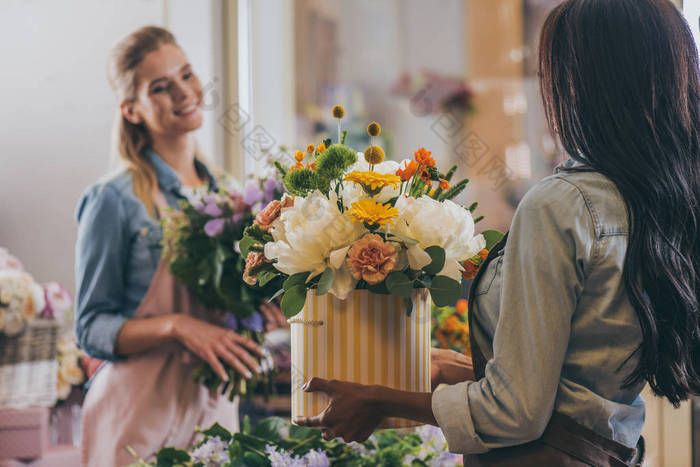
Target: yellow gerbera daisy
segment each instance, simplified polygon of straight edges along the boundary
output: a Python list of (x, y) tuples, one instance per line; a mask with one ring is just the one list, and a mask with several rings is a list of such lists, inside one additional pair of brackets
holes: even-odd
[(386, 186), (391, 186), (395, 188), (399, 187), (402, 181), (400, 177), (394, 174), (381, 174), (371, 171), (354, 171), (349, 173), (345, 176), (344, 180), (357, 183), (363, 186), (366, 190), (370, 190), (374, 191), (378, 188), (382, 188)]
[(351, 204), (351, 208), (345, 212), (350, 217), (353, 222), (362, 222), (371, 225), (377, 224), (383, 227), (388, 223), (394, 226), (394, 218), (399, 215), (399, 210), (388, 204), (381, 204), (372, 199), (362, 199)]

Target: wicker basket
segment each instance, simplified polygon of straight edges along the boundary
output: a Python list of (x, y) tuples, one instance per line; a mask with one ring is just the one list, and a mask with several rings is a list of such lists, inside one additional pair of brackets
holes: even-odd
[(58, 369), (57, 354), (57, 348), (60, 326), (55, 320), (36, 320), (29, 323), (21, 333), (15, 336), (7, 336), (0, 332), (0, 408), (12, 407), (19, 408), (30, 406), (53, 406), (57, 399), (57, 373)]

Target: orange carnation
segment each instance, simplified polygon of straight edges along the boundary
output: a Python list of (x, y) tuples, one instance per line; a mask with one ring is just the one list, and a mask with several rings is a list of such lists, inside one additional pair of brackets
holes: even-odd
[(383, 240), (379, 235), (373, 234), (368, 234), (355, 242), (348, 251), (347, 263), (353, 276), (357, 280), (363, 279), (370, 285), (376, 284), (384, 280), (389, 273), (394, 269), (397, 258), (396, 248), (390, 243)]
[(428, 167), (434, 167), (436, 164), (435, 160), (431, 156), (431, 151), (427, 151), (425, 148), (421, 148), (414, 153), (415, 160), (421, 165)]

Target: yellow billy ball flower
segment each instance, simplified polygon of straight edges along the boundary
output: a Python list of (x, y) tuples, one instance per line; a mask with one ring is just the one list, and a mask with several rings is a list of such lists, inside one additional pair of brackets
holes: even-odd
[(370, 136), (375, 137), (379, 136), (381, 133), (381, 125), (377, 122), (372, 122), (367, 126), (367, 131)]
[(303, 161), (303, 160), (305, 156), (303, 152), (301, 150), (297, 150), (295, 153), (294, 158), (295, 156), (296, 161), (300, 162)]
[(379, 164), (384, 161), (385, 157), (385, 152), (381, 147), (374, 145), (367, 147), (364, 153), (364, 157), (366, 161), (370, 164), (374, 165)]
[(341, 119), (345, 116), (345, 111), (344, 107), (340, 105), (337, 105), (333, 107), (332, 112), (333, 117), (337, 119)]

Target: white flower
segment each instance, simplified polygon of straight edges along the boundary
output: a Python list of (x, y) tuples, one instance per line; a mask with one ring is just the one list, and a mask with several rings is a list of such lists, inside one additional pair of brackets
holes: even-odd
[(321, 273), (329, 266), (334, 269), (335, 277), (331, 291), (339, 298), (354, 288), (355, 283), (348, 284), (348, 272), (343, 270), (348, 247), (366, 231), (360, 223), (354, 223), (340, 212), (337, 205), (337, 195), (332, 191), (327, 199), (319, 190), (305, 198), (296, 197), (294, 206), (284, 209), (279, 218), (273, 223), (270, 231), (274, 241), (266, 244), (263, 251), (267, 259), (278, 260), (274, 265), (277, 270), (290, 275), (301, 272), (310, 272), (309, 279)]
[[(349, 206), (360, 199), (370, 197), (364, 191), (362, 187), (358, 184), (353, 182), (343, 182), (341, 194), (342, 199), (345, 206)], [(399, 167), (399, 165), (396, 161), (386, 160), (384, 162), (374, 165), (373, 171), (380, 174), (394, 174)], [(385, 203), (399, 195), (399, 189), (388, 186), (383, 188), (381, 192), (373, 198), (380, 203)], [(364, 158), (363, 152), (357, 153), (358, 161), (346, 171), (349, 173), (355, 171), (369, 171), (369, 165)]]
[(44, 294), (44, 289), (33, 280), (32, 276), (20, 270), (0, 270), (0, 301), (3, 307), (3, 331), (8, 335), (12, 335), (21, 331), (25, 322), (34, 319), (35, 316), (43, 310), (46, 304)]
[(420, 253), (415, 247), (422, 249), (435, 245), (442, 247), (445, 251), (445, 267), (437, 274), (447, 276), (457, 281), (461, 280), (462, 263), (467, 259), (477, 254), (486, 245), (483, 235), (474, 236), (474, 222), (470, 212), (466, 209), (449, 200), (441, 202), (426, 196), (417, 199), (401, 195), (395, 206), (400, 212), (393, 232), (402, 235), (418, 240), (419, 244), (407, 249), (409, 263), (413, 269), (421, 269), (414, 266), (430, 264), (426, 257)]

